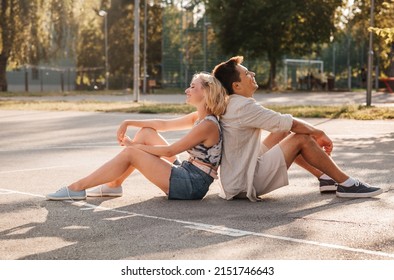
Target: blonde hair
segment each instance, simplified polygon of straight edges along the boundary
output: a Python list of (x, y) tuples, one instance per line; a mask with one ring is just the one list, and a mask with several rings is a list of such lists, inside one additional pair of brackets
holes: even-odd
[(222, 85), (219, 80), (212, 75), (208, 73), (201, 72), (194, 75), (192, 79), (200, 79), (202, 86), (206, 91), (205, 99), (206, 105), (206, 109), (210, 112), (216, 116), (220, 116), (225, 113), (228, 102), (228, 96), (225, 89)]

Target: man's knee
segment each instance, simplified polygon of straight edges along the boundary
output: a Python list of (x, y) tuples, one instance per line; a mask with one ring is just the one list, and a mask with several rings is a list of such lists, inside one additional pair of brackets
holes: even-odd
[(306, 134), (294, 134), (290, 136), (293, 141), (297, 146), (304, 147), (308, 147), (312, 145), (316, 144), (316, 143), (315, 139), (311, 136)]
[(271, 133), (265, 138), (263, 142), (264, 146), (268, 149), (270, 149), (274, 146), (279, 143), (287, 137), (292, 132), (274, 132), (272, 133)]
[(304, 134), (293, 134), (284, 139), (280, 144), (280, 146), (285, 157), (286, 162), (288, 167), (290, 167), (290, 166), (297, 156), (305, 149), (306, 149), (315, 143), (316, 143), (312, 137), (308, 135)]

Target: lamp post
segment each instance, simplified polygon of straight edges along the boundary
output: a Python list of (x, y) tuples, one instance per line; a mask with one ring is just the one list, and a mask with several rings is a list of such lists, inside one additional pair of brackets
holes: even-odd
[(207, 29), (211, 24), (211, 22), (206, 22), (206, 17), (204, 14), (204, 18), (203, 35), (203, 49), (204, 59), (203, 64), (204, 62), (203, 69), (205, 71), (207, 71)]
[(144, 32), (143, 51), (143, 67), (144, 71), (143, 76), (143, 93), (146, 94), (147, 92), (147, 76), (148, 78), (147, 71), (147, 12), (148, 14), (147, 7), (147, 0), (145, 0), (144, 5)]
[(140, 57), (139, 59), (140, 53), (139, 49), (140, 41), (140, 30), (139, 19), (140, 21), (139, 12), (139, 0), (134, 0), (134, 58), (133, 69), (134, 67), (133, 88), (134, 102), (139, 102), (139, 91), (140, 61)]
[[(373, 32), (371, 29), (370, 32), (369, 42), (368, 61), (367, 82), (367, 89), (366, 104), (367, 106), (371, 106), (372, 98), (372, 82), (373, 54)], [(370, 27), (374, 27), (374, 0), (371, 0), (370, 22)]]
[(108, 31), (107, 18), (107, 14), (108, 14), (105, 10), (101, 10), (98, 12), (99, 16), (104, 17), (104, 28), (105, 46), (105, 87), (107, 91), (109, 88), (109, 80), (108, 61)]

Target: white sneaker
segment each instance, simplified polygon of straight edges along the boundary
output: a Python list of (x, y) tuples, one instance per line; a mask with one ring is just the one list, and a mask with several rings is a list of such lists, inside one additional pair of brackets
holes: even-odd
[(54, 193), (51, 193), (46, 195), (47, 200), (82, 200), (86, 199), (86, 194), (85, 190), (79, 191), (73, 191), (68, 189), (70, 188), (66, 187), (63, 187)]
[(87, 196), (90, 197), (120, 197), (123, 195), (123, 191), (122, 186), (112, 187), (110, 187), (105, 184), (87, 190)]

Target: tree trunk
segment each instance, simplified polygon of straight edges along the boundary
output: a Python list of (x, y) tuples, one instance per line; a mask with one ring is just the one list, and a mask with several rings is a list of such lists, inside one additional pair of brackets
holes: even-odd
[(8, 90), (8, 87), (6, 73), (7, 63), (8, 57), (3, 53), (1, 53), (0, 56), (0, 91), (2, 91), (4, 92)]
[(387, 75), (390, 77), (394, 77), (394, 41), (391, 45), (391, 50), (389, 56), (390, 63), (387, 70)]
[(270, 90), (276, 89), (277, 88), (276, 81), (276, 66), (277, 62), (276, 58), (269, 58), (270, 66), (269, 77), (268, 81), (267, 86)]

